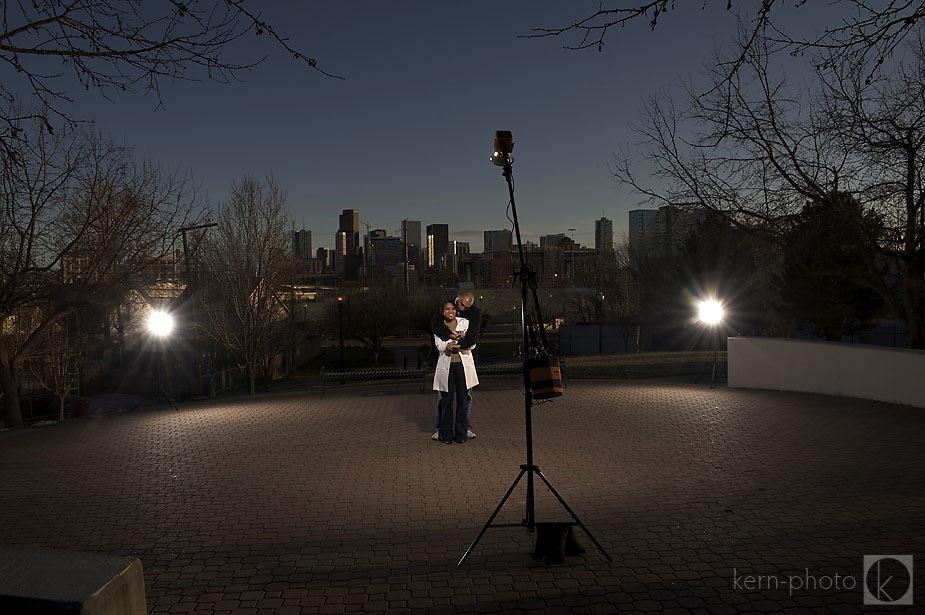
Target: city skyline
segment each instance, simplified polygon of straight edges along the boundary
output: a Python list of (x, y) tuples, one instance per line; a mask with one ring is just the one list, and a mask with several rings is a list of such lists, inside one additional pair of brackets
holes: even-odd
[[(414, 239), (421, 237), (420, 249), (427, 249), (427, 235), (421, 236), (421, 228), (441, 227), (446, 229), (446, 237), (441, 239), (441, 245), (454, 242), (468, 245), (473, 252), (476, 246), (480, 246), (483, 251), (497, 251), (489, 243), (499, 241), (499, 234), (506, 236), (511, 243), (512, 248), (516, 250), (516, 240), (513, 229), (483, 229), (481, 238), (476, 242), (449, 239), (453, 233), (451, 224), (437, 222), (428, 223), (421, 220), (413, 220), (405, 218), (401, 222), (400, 228), (395, 231), (370, 226), (364, 230), (357, 225), (354, 246), (362, 246), (364, 238), (369, 238), (372, 233), (384, 231), (383, 237), (405, 239), (406, 235)], [(294, 225), (293, 229), (294, 251), (299, 246), (298, 234), (308, 232), (308, 239), (314, 250), (326, 249), (336, 253), (340, 250), (338, 243), (342, 233), (347, 232), (344, 226), (345, 216), (351, 211), (351, 220), (355, 219), (360, 224), (361, 211), (354, 209), (348, 209), (337, 214), (340, 225), (339, 230), (329, 238), (330, 244), (325, 242), (311, 227)], [(594, 246), (584, 245), (579, 242), (574, 242), (584, 248), (612, 250), (622, 241), (614, 236), (614, 221), (603, 216), (594, 221)], [(552, 236), (562, 236), (571, 238), (575, 229), (571, 228), (523, 241), (524, 245), (531, 244), (540, 245), (545, 238)], [(344, 246), (344, 251), (349, 253), (351, 249)], [(609, 236), (609, 241), (600, 238)], [(353, 222), (349, 228), (353, 232)]]

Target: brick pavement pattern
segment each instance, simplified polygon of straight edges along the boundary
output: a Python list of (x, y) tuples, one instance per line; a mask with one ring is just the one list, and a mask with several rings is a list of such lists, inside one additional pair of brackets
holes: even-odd
[[(522, 525), (526, 487), (524, 479), (462, 567), (458, 562), (518, 474), (525, 459), (524, 400), (516, 379), (484, 382), (474, 393), (475, 441), (447, 446), (430, 440), (435, 396), (408, 384), (331, 387), (323, 398), (314, 390), (106, 414), (41, 428), (0, 432), (0, 542), (138, 557), (143, 562), (150, 613), (262, 614), (379, 612), (402, 613), (728, 613), (753, 612), (876, 613), (862, 604), (865, 554), (914, 554), (914, 606), (883, 612), (910, 612), (925, 607), (925, 452), (925, 410), (881, 403), (824, 396), (658, 383), (571, 381), (563, 398), (533, 407), (534, 461), (614, 560), (610, 564), (577, 527), (584, 554), (547, 566), (529, 556), (534, 538)], [(571, 520), (540, 481), (535, 483), (537, 521)], [(883, 587), (903, 596), (902, 574), (893, 566), (899, 584)]]

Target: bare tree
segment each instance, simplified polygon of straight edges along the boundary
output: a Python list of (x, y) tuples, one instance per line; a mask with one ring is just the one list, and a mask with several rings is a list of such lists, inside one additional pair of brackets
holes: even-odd
[(160, 102), (162, 82), (179, 79), (229, 81), (242, 70), (260, 62), (262, 57), (235, 61), (230, 57), (236, 42), (248, 36), (261, 36), (310, 68), (329, 76), (316, 61), (294, 48), (258, 11), (258, 3), (245, 0), (220, 0), (181, 2), (176, 0), (45, 0), (25, 1), (3, 2), (0, 26), (0, 65), (8, 68), (0, 73), (0, 99), (12, 104), (20, 97), (28, 112), (0, 115), (0, 145), (18, 136), (17, 122), (27, 116), (41, 117), (50, 131), (53, 117), (69, 122), (73, 120), (65, 107), (74, 94), (61, 89), (62, 77), (75, 76), (84, 88), (97, 90), (108, 97), (116, 93), (142, 91), (154, 94)]
[[(654, 170), (651, 181), (638, 177), (628, 156), (618, 159), (615, 178), (634, 187), (654, 202), (713, 210), (736, 224), (777, 243), (783, 242), (806, 203), (825, 200), (832, 194), (847, 193), (860, 200), (860, 218), (844, 207), (842, 213), (866, 239), (866, 284), (881, 295), (896, 319), (905, 324), (911, 347), (925, 348), (925, 249), (923, 243), (925, 232), (923, 170), (925, 166), (925, 86), (920, 77), (925, 64), (925, 44), (917, 37), (908, 56), (873, 80), (868, 64), (819, 62), (815, 88), (793, 89), (769, 70), (767, 46), (753, 45), (744, 66), (731, 78), (718, 67), (714, 73), (715, 81), (727, 84), (700, 96), (688, 87), (681, 104), (666, 96), (652, 99), (640, 130), (643, 154)], [(873, 233), (864, 221), (870, 212), (884, 221), (885, 229)]]
[[(925, 2), (918, 0), (887, 2), (876, 0), (832, 0), (826, 4), (826, 10), (833, 16), (830, 24), (810, 37), (795, 34), (783, 25), (782, 14), (787, 14), (791, 23), (798, 22), (805, 0), (755, 0), (735, 3), (730, 1), (679, 2), (675, 0), (649, 0), (643, 1), (611, 0), (602, 3), (597, 11), (565, 26), (534, 28), (530, 37), (562, 37), (570, 40), (566, 47), (572, 49), (603, 48), (607, 37), (615, 30), (641, 23), (653, 30), (673, 13), (711, 8), (736, 12), (743, 23), (733, 56), (722, 64), (725, 76), (730, 77), (749, 62), (748, 57), (755, 47), (771, 44), (773, 52), (784, 52), (797, 55), (807, 51), (826, 50), (825, 65), (847, 62), (853, 64), (866, 63), (872, 67), (877, 67), (893, 54), (916, 29), (919, 22), (925, 15)], [(739, 34), (734, 32), (729, 36), (732, 41)], [(870, 78), (874, 71), (868, 71), (864, 78)]]
[(28, 138), (16, 140), (0, 152), (0, 310), (0, 387), (3, 393), (3, 423), (9, 427), (22, 427), (18, 390), (20, 371), (24, 361), (51, 327), (83, 306), (111, 307), (130, 289), (139, 285), (157, 259), (169, 253), (173, 228), (187, 220), (194, 203), (186, 178), (134, 159), (130, 152), (83, 130), (66, 129), (52, 134), (35, 125), (31, 131), (16, 125)]
[(256, 392), (257, 378), (262, 369), (265, 376), (271, 359), (289, 346), (290, 321), (286, 312), (287, 298), (281, 294), (283, 287), (292, 283), (295, 264), (288, 233), (292, 225), (285, 208), (286, 194), (271, 176), (262, 182), (249, 176), (232, 185), (230, 197), (218, 213), (216, 232), (208, 236), (205, 252), (207, 279), (202, 281), (202, 306), (211, 320), (207, 332), (223, 345), (244, 367), (247, 373), (249, 395)]
[(59, 421), (64, 421), (66, 400), (79, 374), (79, 368), (84, 362), (88, 345), (88, 331), (84, 323), (68, 322), (73, 319), (60, 319), (47, 329), (40, 344), (36, 344), (36, 351), (29, 356), (26, 362), (29, 374), (55, 397), (57, 404), (57, 417)]
[[(409, 302), (407, 297), (384, 287), (372, 287), (343, 295), (342, 306), (335, 302), (325, 310), (325, 328), (329, 331), (338, 331), (342, 316), (345, 338), (356, 340), (372, 354), (374, 362), (378, 364), (379, 358), (384, 346), (384, 341), (387, 337), (402, 334), (407, 328)], [(430, 333), (429, 320), (426, 329)], [(429, 315), (433, 316), (433, 307)]]
[(613, 322), (626, 322), (638, 320), (639, 314), (638, 278), (630, 265), (628, 240), (611, 251), (596, 251), (591, 266), (578, 269), (575, 274), (576, 290), (567, 294), (568, 310), (572, 320), (595, 322), (602, 320)]

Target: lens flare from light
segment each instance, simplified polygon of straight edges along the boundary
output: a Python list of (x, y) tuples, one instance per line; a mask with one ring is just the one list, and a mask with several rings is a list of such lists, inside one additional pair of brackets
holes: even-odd
[(149, 317), (148, 324), (149, 330), (155, 335), (159, 337), (164, 337), (170, 334), (173, 328), (173, 317), (168, 313), (160, 311), (153, 311)]
[(722, 304), (713, 299), (700, 302), (699, 307), (699, 320), (704, 323), (710, 325), (715, 325), (722, 321), (724, 314), (724, 310)]

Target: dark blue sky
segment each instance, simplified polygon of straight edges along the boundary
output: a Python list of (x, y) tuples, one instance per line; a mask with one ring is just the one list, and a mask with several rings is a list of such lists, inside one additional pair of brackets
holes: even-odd
[(242, 75), (243, 82), (227, 85), (208, 82), (163, 84), (164, 110), (148, 95), (120, 96), (114, 105), (87, 93), (74, 105), (78, 114), (94, 118), (100, 130), (162, 163), (189, 169), (202, 181), (212, 203), (225, 199), (232, 182), (246, 175), (261, 177), (272, 172), (288, 194), (288, 205), (297, 226), (312, 230), (314, 246), (331, 245), (341, 209), (357, 208), (363, 221), (396, 235), (403, 218), (450, 225), (451, 238), (470, 242), (473, 251), (482, 251), (482, 230), (511, 228), (505, 213), (509, 194), (500, 169), (489, 162), (495, 129), (513, 130), (515, 195), (524, 240), (567, 231), (581, 244), (593, 246), (594, 221), (603, 215), (613, 220), (618, 241), (625, 231), (628, 210), (638, 207), (638, 197), (614, 185), (609, 168), (615, 152), (631, 144), (646, 100), (658, 89), (698, 74), (718, 43), (727, 43), (735, 29), (735, 17), (725, 10), (725, 2), (685, 2), (652, 33), (643, 22), (611, 33), (603, 52), (563, 50), (566, 39), (518, 39), (535, 27), (562, 26), (595, 11), (598, 1), (515, 0), (455, 2), (261, 1), (262, 13), (293, 45), (345, 80), (328, 79), (269, 46), (267, 37), (251, 37), (247, 44), (270, 56), (261, 66)]

